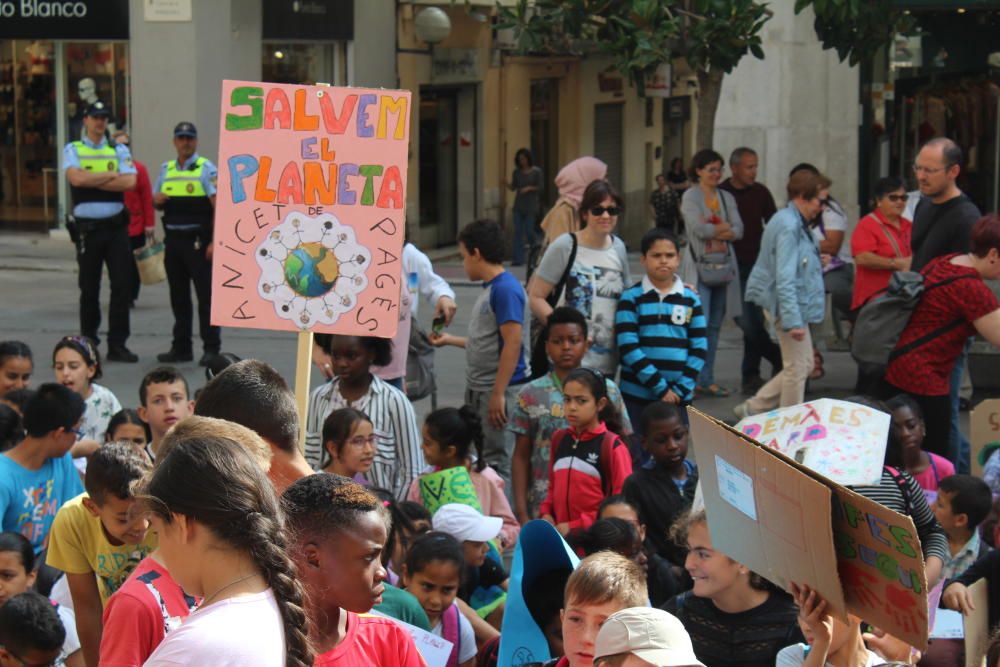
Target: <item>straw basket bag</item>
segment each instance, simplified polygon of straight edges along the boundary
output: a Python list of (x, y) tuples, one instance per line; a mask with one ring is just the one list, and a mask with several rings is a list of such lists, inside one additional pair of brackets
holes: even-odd
[(164, 262), (164, 244), (161, 242), (153, 244), (149, 244), (133, 251), (142, 285), (152, 285), (166, 280), (166, 274)]

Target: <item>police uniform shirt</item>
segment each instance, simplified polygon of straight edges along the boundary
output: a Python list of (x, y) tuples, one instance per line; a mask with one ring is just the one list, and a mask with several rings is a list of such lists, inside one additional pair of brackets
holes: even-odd
[[(204, 159), (199, 180), (206, 196), (209, 197), (216, 195), (217, 190), (216, 186), (218, 173), (217, 168), (210, 160)], [(169, 160), (162, 164), (154, 188), (154, 194), (161, 192), (169, 168), (171, 164), (175, 164), (177, 160)], [(186, 161), (178, 165), (178, 171), (190, 171), (200, 157), (197, 151)], [(185, 229), (188, 227), (183, 227), (175, 229)]]
[[(124, 202), (86, 202), (73, 206), (73, 215), (80, 218), (104, 219), (116, 215), (124, 209)], [(117, 156), (119, 174), (137, 174), (128, 146), (121, 144), (114, 145)], [(63, 172), (73, 167), (84, 169), (75, 146), (72, 142), (63, 147)], [(101, 142), (95, 144), (86, 136), (81, 139), (88, 148), (99, 149), (109, 144), (106, 137), (102, 138)]]

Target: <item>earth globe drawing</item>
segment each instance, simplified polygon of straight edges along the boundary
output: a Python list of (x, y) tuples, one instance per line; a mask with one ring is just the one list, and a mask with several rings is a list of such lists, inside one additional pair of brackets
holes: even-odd
[(293, 321), (301, 329), (309, 329), (318, 324), (332, 324), (356, 306), (358, 297), (368, 284), (366, 273), (372, 262), (369, 249), (358, 243), (353, 228), (343, 224), (331, 213), (312, 217), (292, 211), (281, 222), (269, 231), (255, 251), (257, 263), (261, 270), (257, 294), (273, 304), (277, 317)]
[(286, 282), (291, 289), (302, 296), (312, 298), (321, 296), (332, 289), (339, 274), (339, 262), (331, 249), (318, 242), (301, 244), (291, 251), (284, 262), (284, 273)]

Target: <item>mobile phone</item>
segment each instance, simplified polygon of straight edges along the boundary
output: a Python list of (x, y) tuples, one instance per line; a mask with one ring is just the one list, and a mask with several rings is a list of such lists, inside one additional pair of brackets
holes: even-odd
[(445, 326), (445, 315), (441, 315), (436, 317), (432, 321), (432, 331), (435, 335), (439, 335), (443, 333)]

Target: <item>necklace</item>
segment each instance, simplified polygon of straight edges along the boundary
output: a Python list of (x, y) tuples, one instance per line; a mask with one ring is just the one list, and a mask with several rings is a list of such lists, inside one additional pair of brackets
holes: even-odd
[(252, 573), (235, 580), (223, 586), (217, 590), (211, 595), (205, 598), (199, 606), (199, 608), (203, 608), (209, 605), (210, 602), (223, 591), (245, 580), (258, 576), (258, 573)]

